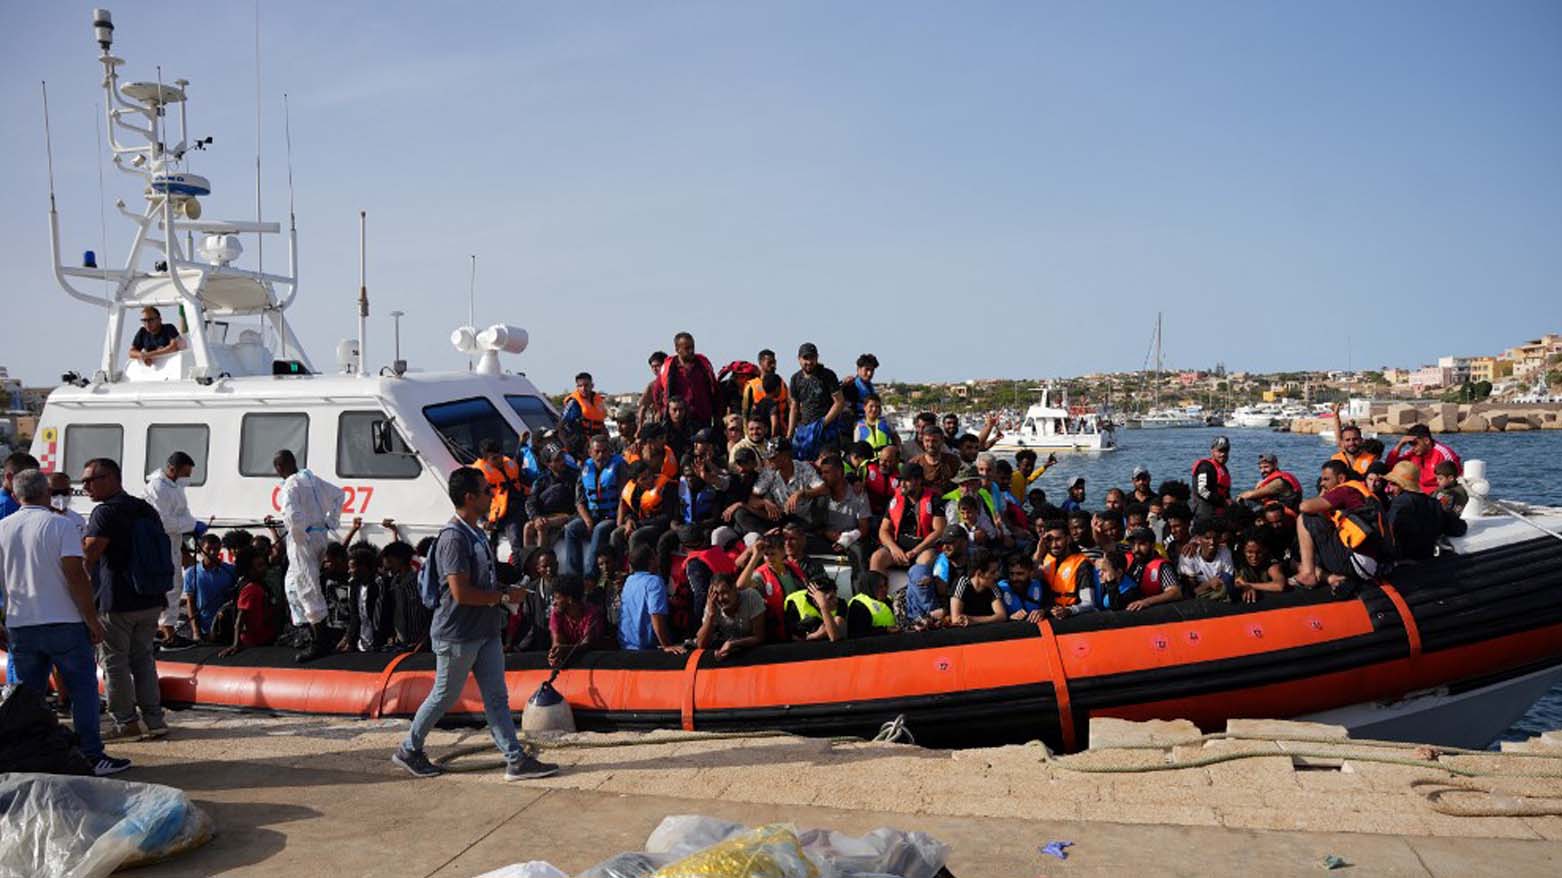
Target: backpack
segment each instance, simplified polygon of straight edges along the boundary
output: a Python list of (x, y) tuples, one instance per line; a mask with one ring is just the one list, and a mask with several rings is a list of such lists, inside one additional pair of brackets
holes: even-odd
[(131, 520), (129, 530), (128, 580), (134, 593), (146, 596), (164, 596), (169, 592), (175, 571), (168, 537), (155, 510), (143, 501), (137, 513)]
[[(436, 561), (438, 540), (447, 530), (458, 529), (455, 524), (447, 524), (436, 537), (435, 542), (418, 573), (418, 595), (423, 606), (432, 610), (438, 608), (443, 584), (442, 577), (437, 571)], [(473, 544), (474, 551), (478, 550), (479, 542), (482, 542), (481, 551), (488, 551), (485, 539), (468, 535)]]

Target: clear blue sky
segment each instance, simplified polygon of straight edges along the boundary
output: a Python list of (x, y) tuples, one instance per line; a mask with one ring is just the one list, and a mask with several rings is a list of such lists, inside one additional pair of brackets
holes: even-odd
[[(583, 367), (608, 391), (640, 386), (646, 354), (688, 328), (717, 365), (773, 346), (788, 364), (799, 341), (817, 341), (827, 363), (844, 372), (861, 350), (876, 351), (891, 381), (1056, 375), (1142, 366), (1157, 309), (1165, 311), (1168, 364), (1268, 370), (1343, 366), (1348, 333), (1357, 365), (1415, 365), (1444, 353), (1489, 353), (1562, 323), (1562, 5), (1555, 2), (679, 3), (265, 3), (262, 13), (267, 215), (286, 219), (281, 93), (291, 94), (303, 284), (293, 317), (319, 364), (354, 327), (357, 209), (369, 211), (373, 360), (388, 359), (391, 308), (408, 311), (402, 346), (415, 367), (464, 365), (446, 337), (466, 317), (467, 253), (479, 253), (479, 321), (526, 325), (532, 349), (506, 363), (558, 391)], [(0, 193), (0, 282), (5, 304), (0, 363), (33, 384), (96, 363), (102, 317), (55, 289), (49, 272), (38, 80), (49, 80), (66, 253), (99, 247), (94, 109), (100, 93), (88, 2), (8, 3), (0, 17)], [(193, 169), (214, 179), (207, 216), (251, 217), (255, 139), (252, 4), (101, 1), (113, 8), (128, 78), (190, 78), (194, 132), (217, 138)], [(108, 171), (109, 197), (140, 201), (130, 178)], [(123, 256), (128, 232), (110, 209), (108, 253)]]

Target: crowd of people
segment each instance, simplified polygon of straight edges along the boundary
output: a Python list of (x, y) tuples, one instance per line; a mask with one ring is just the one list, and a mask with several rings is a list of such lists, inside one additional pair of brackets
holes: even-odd
[[(1230, 443), (1220, 436), (1187, 476), (1155, 484), (1145, 466), (1092, 499), (1083, 478), (1071, 479), (1052, 502), (1043, 478), (1056, 461), (1027, 450), (1005, 459), (990, 451), (998, 437), (992, 418), (980, 433), (964, 433), (956, 416), (919, 413), (912, 436), (897, 435), (872, 384), (879, 361), (864, 353), (845, 379), (822, 364), (813, 343), (797, 349), (798, 370), (782, 381), (774, 351), (716, 370), (680, 332), (672, 353), (650, 356), (652, 377), (638, 406), (610, 412), (588, 373), (578, 375), (557, 427), (512, 449), (484, 440), (447, 482), (455, 517), (436, 535), (411, 546), (389, 519), (385, 546), (358, 539), (363, 520), (341, 523), (342, 491), (280, 450), (275, 456), (281, 514), (260, 533), (231, 528), (220, 536), (192, 514), (182, 490), (194, 460), (179, 451), (133, 495), (113, 459), (90, 460), (78, 481), (96, 505), (86, 520), (68, 509), (72, 481), (19, 451), (5, 460), (0, 508), (0, 578), (6, 601), (7, 681), (47, 689), (51, 670), (68, 699), (85, 752), (102, 775), (129, 764), (104, 754), (103, 741), (166, 735), (156, 679), (155, 651), (214, 645), (224, 656), (280, 642), (302, 663), (335, 653), (430, 650), (438, 657), (437, 683), (394, 760), (419, 777), (440, 771), (422, 753), (424, 736), (475, 674), (497, 742), (517, 779), (551, 773), (516, 744), (503, 684), (504, 652), (539, 652), (557, 666), (590, 649), (709, 651), (719, 660), (765, 643), (846, 639), (1011, 621), (1032, 623), (1101, 611), (1134, 612), (1180, 600), (1253, 603), (1285, 590), (1323, 588), (1345, 597), (1392, 565), (1429, 559), (1443, 536), (1463, 533), (1459, 456), (1419, 425), (1389, 450), (1342, 422), (1338, 451), (1304, 482), (1270, 453), (1259, 457), (1259, 483), (1237, 491), (1227, 468)], [(96, 673), (102, 666), (109, 726), (99, 733)]]

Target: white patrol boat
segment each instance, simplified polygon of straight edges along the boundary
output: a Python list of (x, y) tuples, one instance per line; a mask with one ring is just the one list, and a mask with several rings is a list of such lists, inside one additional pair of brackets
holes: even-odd
[(999, 452), (1015, 452), (1026, 449), (1042, 452), (1058, 451), (1101, 452), (1116, 450), (1115, 428), (1111, 420), (1102, 416), (1099, 411), (1070, 408), (1065, 394), (1061, 405), (1053, 404), (1051, 389), (1042, 389), (1039, 403), (1029, 406), (1018, 430), (1000, 437), (992, 449)]
[[(372, 370), (363, 341), (369, 312), (366, 287), (360, 284), (358, 339), (340, 344), (334, 374), (322, 374), (302, 349), (285, 319), (299, 292), (296, 227), (290, 215), (286, 274), (240, 268), (241, 235), (280, 235), (278, 222), (205, 220), (198, 199), (213, 191), (210, 182), (189, 170), (189, 158), (211, 141), (187, 139), (186, 82), (120, 82), (121, 59), (111, 55), (113, 24), (108, 10), (93, 11), (107, 102), (108, 144), (116, 169), (140, 178), (146, 206), (138, 213), (116, 204), (135, 229), (132, 243), (121, 267), (99, 266), (89, 250), (80, 268), (63, 264), (51, 172), (50, 227), (55, 277), (67, 294), (108, 314), (102, 358), (88, 379), (72, 373), (48, 396), (31, 449), (46, 471), (61, 471), (79, 479), (87, 460), (104, 456), (120, 462), (130, 492), (175, 451), (186, 451), (196, 462), (187, 492), (192, 511), (222, 527), (254, 526), (278, 510), (279, 479), (271, 467), (276, 451), (290, 448), (301, 464), (344, 489), (343, 519), (365, 518), (367, 537), (384, 541), (378, 522), (391, 518), (409, 540), (434, 533), (451, 515), (445, 481), (450, 470), (474, 461), (480, 442), (495, 438), (509, 454), (527, 432), (538, 435), (557, 423), (557, 412), (527, 377), (502, 371), (498, 355), (524, 351), (528, 334), (515, 326), (458, 327), (451, 339), (459, 350), (479, 360), (471, 372), (409, 373), (403, 360)], [(182, 349), (149, 362), (125, 359), (126, 316), (151, 306), (182, 323)], [(179, 141), (170, 145), (168, 109), (179, 109)], [(93, 282), (107, 284), (102, 296), (82, 289)]]

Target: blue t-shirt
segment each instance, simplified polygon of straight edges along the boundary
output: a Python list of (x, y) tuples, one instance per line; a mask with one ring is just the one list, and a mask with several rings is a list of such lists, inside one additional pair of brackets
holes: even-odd
[(652, 625), (652, 616), (656, 614), (666, 615), (670, 612), (665, 581), (656, 574), (640, 571), (631, 573), (625, 582), (621, 593), (619, 631), (620, 648), (635, 650), (660, 648)]
[(235, 595), (237, 575), (233, 565), (220, 562), (209, 570), (203, 563), (198, 563), (184, 572), (183, 594), (192, 595), (200, 631), (208, 631), (218, 609)]
[(948, 556), (941, 553), (939, 553), (934, 560), (932, 566), (932, 573), (934, 577), (939, 579), (950, 585), (953, 585), (953, 578), (951, 574), (951, 565)]
[(1097, 601), (1103, 609), (1112, 610), (1122, 610), (1134, 599), (1138, 591), (1138, 584), (1136, 580), (1125, 572), (1116, 584), (1115, 590), (1100, 581), (1097, 573), (1095, 584)]
[(3, 488), (0, 488), (0, 520), (12, 514), (21, 508), (20, 503), (13, 497), (11, 493)]
[(1017, 588), (1005, 579), (999, 582), (997, 587), (1005, 609), (1010, 614), (1023, 611), (1027, 612), (1046, 609), (1046, 599), (1044, 586), (1038, 579), (1032, 579)]

